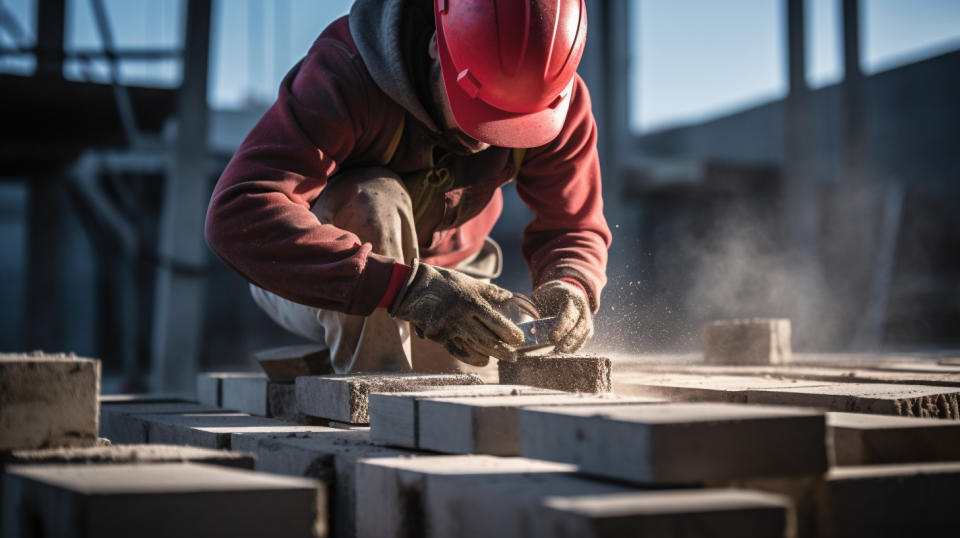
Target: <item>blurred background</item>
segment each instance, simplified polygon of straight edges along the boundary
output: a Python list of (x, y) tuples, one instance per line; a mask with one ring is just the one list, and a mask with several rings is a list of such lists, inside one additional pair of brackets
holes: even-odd
[[(606, 216), (615, 235), (602, 305), (590, 351), (660, 352), (697, 349), (700, 325), (710, 319), (751, 316), (791, 317), (796, 351), (934, 351), (960, 347), (960, 2), (953, 0), (669, 0), (591, 0), (588, 45), (579, 71), (590, 87), (600, 134)], [(0, 0), (0, 351), (68, 351), (103, 359), (105, 390), (191, 390), (197, 370), (248, 368), (252, 350), (297, 343), (255, 307), (243, 280), (210, 254), (202, 238), (203, 215), (214, 183), (233, 152), (276, 95), (280, 80), (328, 23), (349, 11), (347, 0)], [(531, 214), (512, 192), (506, 192), (506, 210), (494, 233), (508, 255), (499, 285), (529, 292), (529, 275), (519, 252), (520, 235)]]

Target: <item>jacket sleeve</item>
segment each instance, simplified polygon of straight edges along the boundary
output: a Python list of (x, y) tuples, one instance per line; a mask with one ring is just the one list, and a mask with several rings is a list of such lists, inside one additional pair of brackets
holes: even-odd
[(582, 284), (588, 293), (591, 307), (594, 312), (598, 310), (601, 291), (606, 282), (607, 252), (611, 242), (611, 234), (603, 214), (600, 168), (596, 144), (597, 131), (586, 86), (577, 75), (567, 117), (558, 137), (546, 145), (527, 151), (518, 177), (517, 192), (534, 212), (534, 218), (524, 231), (522, 250), (531, 271), (534, 287), (557, 278), (573, 278)]
[(318, 221), (309, 207), (344, 160), (357, 158), (378, 144), (377, 128), (368, 128), (369, 120), (383, 111), (370, 110), (383, 100), (369, 94), (375, 90), (357, 56), (337, 41), (320, 38), (303, 61), (288, 74), (280, 88), (278, 99), (251, 131), (219, 179), (209, 204), (205, 226), (206, 241), (215, 253), (250, 282), (286, 298), (302, 304), (354, 314), (370, 314), (385, 292), (394, 260), (371, 253), (371, 244), (362, 244), (355, 234)]

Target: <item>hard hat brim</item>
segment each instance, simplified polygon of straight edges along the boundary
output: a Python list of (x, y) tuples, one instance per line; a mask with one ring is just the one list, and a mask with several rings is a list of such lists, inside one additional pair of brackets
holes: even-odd
[(461, 87), (457, 80), (457, 72), (445, 43), (443, 32), (438, 28), (437, 35), (439, 57), (444, 85), (452, 113), (459, 128), (471, 138), (496, 146), (514, 148), (531, 148), (541, 146), (556, 138), (563, 126), (569, 108), (575, 76), (571, 78), (558, 103), (533, 113), (516, 113), (503, 110), (490, 105), (478, 98), (472, 97)]

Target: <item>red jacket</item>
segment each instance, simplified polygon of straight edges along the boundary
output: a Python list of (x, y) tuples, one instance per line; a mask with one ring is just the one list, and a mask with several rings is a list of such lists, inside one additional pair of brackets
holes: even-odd
[[(365, 67), (344, 17), (331, 24), (319, 37), (306, 56), (284, 79), (277, 100), (246, 138), (219, 179), (209, 205), (206, 221), (206, 240), (219, 257), (252, 283), (298, 303), (352, 314), (369, 315), (386, 291), (394, 260), (371, 252), (371, 244), (362, 244), (354, 233), (319, 222), (309, 209), (331, 176), (342, 168), (382, 165), (401, 175), (415, 202), (422, 261), (451, 268), (477, 251), (502, 212), (501, 186), (515, 179), (518, 193), (536, 215), (524, 231), (522, 249), (532, 274), (534, 286), (557, 277), (575, 277), (588, 292), (594, 312), (598, 307), (611, 235), (602, 213), (601, 179), (596, 147), (596, 128), (585, 83), (577, 76), (568, 116), (559, 137), (544, 146), (526, 150), (493, 147), (472, 155), (449, 154), (437, 148), (438, 136), (380, 90)], [(439, 189), (423, 191), (426, 172), (442, 166), (449, 170), (452, 181)]]

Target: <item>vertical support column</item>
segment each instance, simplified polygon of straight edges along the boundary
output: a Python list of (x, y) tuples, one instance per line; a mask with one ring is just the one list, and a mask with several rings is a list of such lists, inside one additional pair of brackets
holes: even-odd
[(844, 103), (844, 136), (845, 174), (844, 181), (853, 186), (862, 184), (864, 155), (863, 148), (863, 75), (860, 63), (859, 1), (855, 0), (842, 0), (843, 55), (844, 65), (843, 99)]
[(64, 41), (65, 0), (43, 0), (36, 3), (37, 7), (37, 56), (36, 75), (42, 77), (63, 78)]
[(207, 253), (203, 237), (203, 219), (210, 192), (205, 166), (207, 135), (207, 80), (211, 11), (211, 0), (192, 0), (187, 3), (187, 13), (183, 68), (183, 81), (179, 94), (177, 131), (169, 173), (165, 183), (163, 206), (161, 212), (159, 247), (162, 257), (176, 262), (163, 264), (158, 268), (157, 279), (151, 364), (153, 390), (187, 392), (192, 390), (198, 365), (204, 319), (204, 303), (203, 282), (200, 275), (177, 272), (174, 268), (182, 265), (202, 266), (206, 263)]
[(804, 0), (786, 0), (787, 10), (787, 48), (789, 93), (786, 100), (786, 114), (784, 120), (784, 146), (782, 200), (786, 229), (786, 238), (799, 259), (811, 267), (816, 267), (818, 230), (818, 192), (816, 178), (812, 176), (808, 163), (812, 158), (812, 132), (810, 92), (805, 80), (806, 66)]

